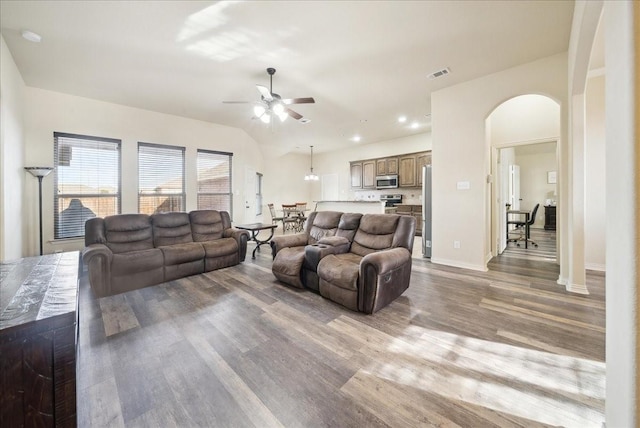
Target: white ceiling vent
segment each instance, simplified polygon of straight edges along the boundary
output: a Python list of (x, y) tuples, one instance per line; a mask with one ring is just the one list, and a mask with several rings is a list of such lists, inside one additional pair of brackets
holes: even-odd
[(446, 68), (436, 71), (428, 75), (428, 78), (432, 80), (440, 77), (448, 75), (450, 72), (450, 70), (447, 66)]

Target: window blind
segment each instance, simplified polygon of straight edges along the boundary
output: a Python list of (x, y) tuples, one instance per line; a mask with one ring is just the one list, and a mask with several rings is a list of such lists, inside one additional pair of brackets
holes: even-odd
[(138, 209), (140, 213), (151, 214), (162, 212), (185, 211), (185, 175), (184, 160), (185, 148), (181, 147), (160, 145), (140, 142), (138, 146), (138, 170), (139, 184)]
[(121, 199), (120, 171), (121, 167), (121, 140), (54, 132), (54, 238), (58, 239), (80, 237), (84, 236), (84, 224), (87, 219), (93, 217), (103, 217), (120, 213)]
[(202, 150), (198, 150), (197, 155), (197, 182), (198, 198), (197, 205), (198, 209), (212, 209), (226, 211), (233, 217), (232, 208), (232, 153), (221, 152)]

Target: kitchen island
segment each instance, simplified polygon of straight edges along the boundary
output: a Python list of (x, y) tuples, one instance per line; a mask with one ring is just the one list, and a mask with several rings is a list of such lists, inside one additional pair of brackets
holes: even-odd
[(314, 211), (332, 211), (367, 214), (385, 214), (385, 201), (378, 201), (370, 200), (348, 201), (344, 200), (342, 201), (314, 201), (315, 205)]

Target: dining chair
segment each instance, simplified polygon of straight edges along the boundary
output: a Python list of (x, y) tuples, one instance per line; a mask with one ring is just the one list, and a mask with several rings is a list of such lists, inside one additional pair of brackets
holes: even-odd
[(302, 231), (304, 227), (304, 224), (307, 218), (306, 217), (307, 203), (305, 202), (296, 202), (296, 207), (299, 224), (298, 225), (298, 231)]
[[(278, 222), (282, 222), (284, 218), (283, 216), (278, 216), (276, 212), (276, 210), (273, 203), (269, 203), (268, 205), (270, 212), (272, 220), (272, 224), (277, 224)], [(284, 222), (283, 224), (283, 230), (284, 228)]]
[(287, 229), (292, 231), (297, 232), (299, 228), (299, 220), (297, 214), (296, 204), (282, 204), (283, 216), (283, 233), (286, 233)]

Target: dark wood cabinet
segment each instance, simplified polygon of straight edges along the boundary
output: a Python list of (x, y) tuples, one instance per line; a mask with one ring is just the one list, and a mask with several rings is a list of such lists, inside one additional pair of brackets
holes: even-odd
[(396, 214), (403, 215), (408, 215), (413, 216), (416, 220), (416, 236), (421, 236), (422, 232), (422, 219), (423, 221), (422, 212), (422, 205), (399, 204), (395, 206), (396, 210)]
[(76, 360), (77, 328), (78, 252), (73, 252), (21, 259), (15, 262), (0, 263), (0, 371), (2, 375), (0, 386), (0, 425), (4, 427), (73, 427), (77, 426), (76, 413)]
[(556, 206), (545, 206), (545, 218), (544, 229), (547, 230), (556, 230)]

